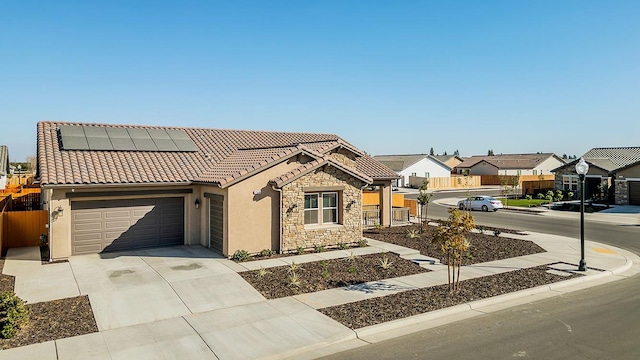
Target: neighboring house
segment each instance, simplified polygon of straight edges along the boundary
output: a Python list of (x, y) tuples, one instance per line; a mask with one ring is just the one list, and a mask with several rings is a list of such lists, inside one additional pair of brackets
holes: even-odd
[(412, 154), (408, 155), (377, 155), (373, 158), (397, 173), (401, 177), (393, 184), (396, 186), (409, 186), (409, 176), (415, 176), (428, 178), (431, 177), (450, 177), (452, 168), (439, 160), (434, 156), (423, 154)]
[(461, 163), (455, 167), (455, 173), (459, 174), (480, 175), (552, 175), (551, 171), (565, 163), (561, 158), (552, 153), (538, 153), (536, 154), (502, 154), (490, 156), (474, 156), (467, 158)]
[(202, 244), (230, 257), (238, 249), (254, 253), (267, 249), (282, 252), (319, 245), (328, 246), (359, 241), (362, 235), (362, 186), (369, 185), (379, 186), (382, 225), (391, 225), (391, 180), (398, 178), (394, 172), (334, 134), (295, 133), (76, 123), (40, 122), (38, 126), (38, 176), (42, 189), (45, 208), (50, 212), (49, 239), (53, 259), (65, 258), (71, 255), (179, 244)]
[[(593, 148), (582, 156), (589, 165), (589, 170), (585, 178), (585, 199), (603, 199), (608, 198), (610, 202), (621, 205), (640, 205), (640, 147), (610, 147), (606, 148)], [(579, 178), (575, 170), (575, 166), (579, 159), (577, 159), (553, 170), (555, 177), (555, 188), (559, 190), (572, 191), (577, 198), (579, 189)]]
[(0, 190), (6, 189), (8, 175), (10, 174), (8, 147), (4, 145), (0, 145)]
[(465, 160), (461, 157), (456, 155), (434, 155), (433, 157), (444, 163), (452, 169), (453, 169)]

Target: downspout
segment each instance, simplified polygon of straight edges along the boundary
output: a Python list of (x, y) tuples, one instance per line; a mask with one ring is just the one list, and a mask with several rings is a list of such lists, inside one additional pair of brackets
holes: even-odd
[(282, 202), (283, 196), (282, 189), (278, 189), (273, 184), (271, 188), (279, 193), (279, 253), (282, 254), (283, 252), (283, 213), (282, 209), (283, 205)]
[(390, 191), (389, 204), (390, 208), (389, 215), (389, 226), (390, 228), (393, 224), (393, 187), (390, 181), (390, 188), (389, 186)]
[(48, 219), (48, 236), (49, 258), (49, 263), (53, 262), (52, 255), (52, 224), (51, 209), (51, 205), (53, 189), (49, 189), (49, 195), (47, 203)]

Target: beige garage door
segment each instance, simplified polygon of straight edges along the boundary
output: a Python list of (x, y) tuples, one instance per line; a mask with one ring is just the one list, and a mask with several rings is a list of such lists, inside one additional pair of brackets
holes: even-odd
[(71, 203), (72, 223), (72, 254), (78, 254), (97, 253), (105, 251), (127, 250), (140, 248), (184, 244), (184, 205), (183, 198), (155, 198), (150, 199), (84, 201), (76, 201)]
[(628, 181), (629, 195), (629, 204), (632, 205), (640, 205), (640, 181), (630, 181), (629, 183)]

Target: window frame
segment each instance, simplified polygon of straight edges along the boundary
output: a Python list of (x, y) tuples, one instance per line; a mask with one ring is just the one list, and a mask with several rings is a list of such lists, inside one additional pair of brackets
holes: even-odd
[[(304, 212), (303, 221), (305, 226), (324, 225), (336, 225), (341, 223), (341, 207), (340, 209), (341, 200), (340, 191), (317, 191), (315, 192), (305, 192), (304, 195), (305, 200), (304, 203)], [(325, 221), (324, 210), (332, 210), (335, 215), (335, 221)], [(325, 206), (324, 203), (325, 196), (329, 196), (332, 195), (335, 199), (335, 206)], [(307, 196), (315, 196), (317, 207), (307, 207)], [(306, 214), (311, 211), (316, 212), (316, 222), (308, 222)]]

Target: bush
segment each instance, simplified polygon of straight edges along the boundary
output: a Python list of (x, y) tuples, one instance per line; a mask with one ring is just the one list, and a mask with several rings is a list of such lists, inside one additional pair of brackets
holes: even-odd
[(271, 249), (264, 249), (260, 252), (260, 256), (263, 257), (270, 257), (274, 255), (276, 253)]
[(248, 251), (244, 250), (236, 250), (233, 255), (231, 259), (234, 261), (238, 262), (242, 262), (246, 261), (250, 259), (250, 255), (249, 255)]
[(3, 338), (8, 339), (16, 335), (20, 329), (29, 323), (29, 312), (25, 305), (25, 301), (24, 301), (11, 291), (7, 291), (0, 294), (0, 320), (1, 334)]

